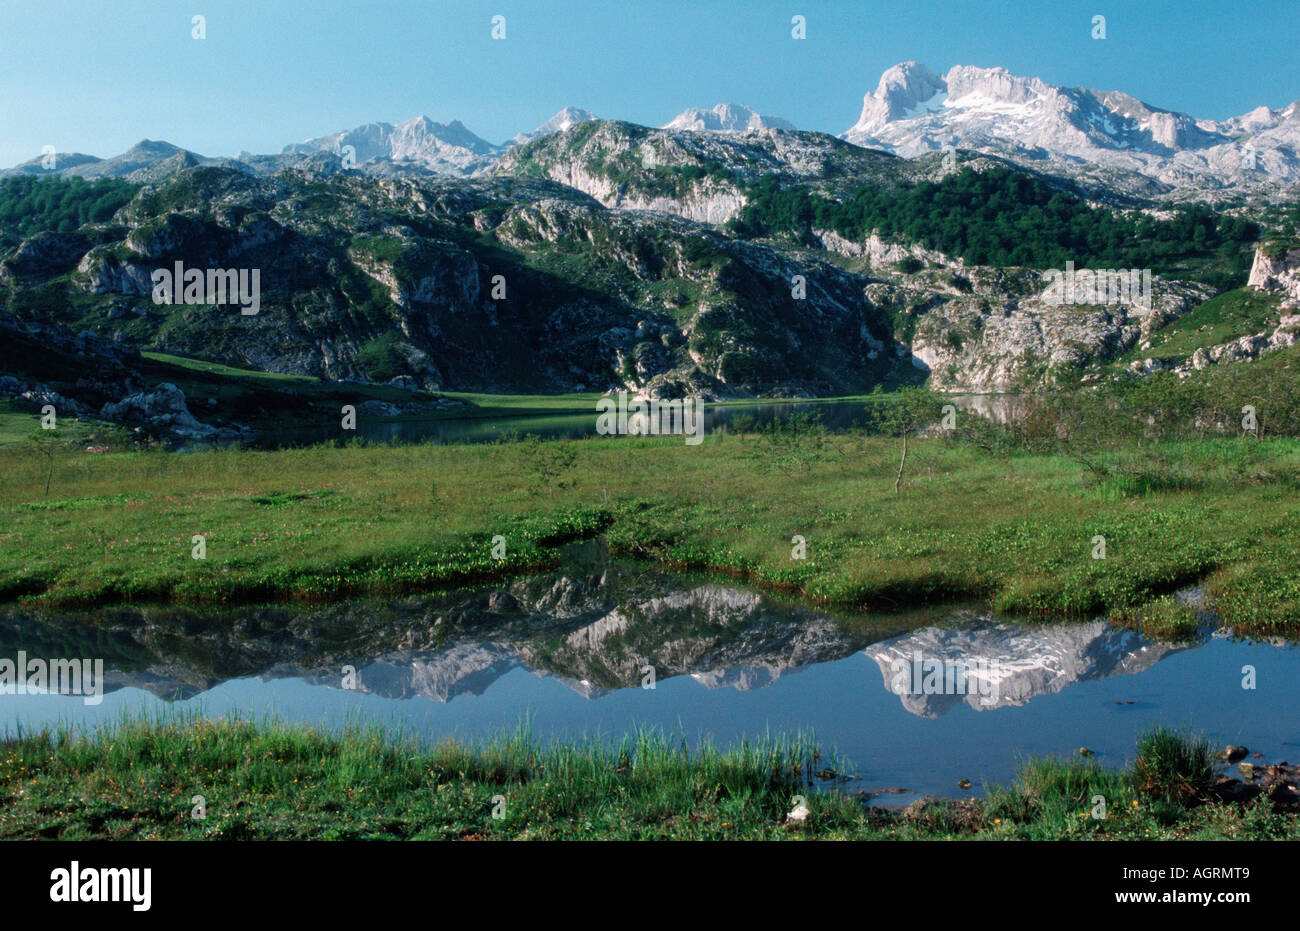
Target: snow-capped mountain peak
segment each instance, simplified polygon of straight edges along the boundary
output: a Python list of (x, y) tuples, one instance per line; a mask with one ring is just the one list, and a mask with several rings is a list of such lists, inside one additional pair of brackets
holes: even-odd
[(1172, 187), (1218, 188), (1242, 183), (1272, 185), (1300, 180), (1300, 124), (1297, 103), (1277, 112), (1261, 106), (1242, 117), (1220, 122), (1154, 107), (1126, 93), (1054, 86), (1035, 77), (1015, 76), (1005, 69), (954, 65), (941, 78), (920, 63), (904, 62), (885, 71), (875, 90), (866, 95), (859, 120), (841, 136), (849, 142), (912, 157), (949, 146), (990, 153), (1025, 163), (1039, 163), (1045, 158), (1069, 165), (1117, 169), (1149, 177)]
[(708, 110), (689, 108), (664, 125), (661, 129), (684, 131), (741, 132), (764, 129), (795, 130), (794, 125), (784, 119), (760, 114), (751, 108), (742, 105), (722, 103)]
[(375, 161), (389, 161), (408, 164), (436, 173), (468, 175), (491, 164), (500, 150), (468, 129), (458, 120), (440, 123), (422, 115), (395, 125), (385, 122), (369, 123), (354, 129), (336, 132), (285, 147), (282, 154), (307, 154), (324, 151), (342, 155), (350, 149), (357, 165)]
[(521, 145), (537, 138), (557, 132), (562, 132), (579, 123), (597, 119), (596, 115), (585, 109), (569, 106), (565, 106), (552, 117), (531, 131), (519, 133), (509, 141), (508, 145)]
[(861, 115), (858, 121), (844, 136), (852, 141), (854, 135), (865, 136), (895, 120), (911, 118), (941, 107), (947, 96), (947, 88), (944, 82), (923, 65), (912, 60), (892, 67), (883, 73), (875, 91), (866, 95)]

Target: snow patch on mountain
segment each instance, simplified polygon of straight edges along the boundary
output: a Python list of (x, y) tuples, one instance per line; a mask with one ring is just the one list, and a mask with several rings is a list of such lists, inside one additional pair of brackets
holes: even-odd
[(540, 137), (564, 131), (579, 123), (597, 119), (594, 113), (587, 110), (570, 106), (566, 106), (549, 119), (531, 131), (519, 133), (510, 140), (508, 145), (521, 145)]
[(420, 116), (396, 125), (379, 122), (318, 137), (285, 147), (282, 155), (300, 155), (323, 151), (344, 156), (350, 146), (357, 166), (383, 161), (422, 168), (436, 174), (467, 176), (493, 165), (501, 149), (473, 133), (458, 120), (442, 123), (436, 122), (426, 116)]
[(742, 105), (722, 103), (708, 110), (689, 108), (661, 128), (667, 130), (704, 132), (744, 132), (766, 129), (795, 130), (794, 125), (781, 118), (762, 115), (750, 108)]
[(1259, 106), (1243, 116), (1220, 122), (1156, 108), (1123, 92), (1058, 87), (1036, 78), (1013, 75), (1005, 69), (957, 65), (940, 77), (918, 62), (904, 62), (885, 71), (875, 90), (865, 96), (859, 120), (841, 136), (849, 142), (910, 157), (950, 146), (998, 155), (1026, 164), (1041, 163), (1045, 157), (1065, 165), (1088, 165), (1140, 174), (1176, 189), (1207, 191), (1227, 188), (1278, 189), (1300, 181), (1300, 100), (1278, 110)]

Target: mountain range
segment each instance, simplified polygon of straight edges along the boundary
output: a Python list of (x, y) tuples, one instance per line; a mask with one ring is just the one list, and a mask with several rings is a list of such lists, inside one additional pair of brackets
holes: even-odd
[[(375, 123), (297, 143), (274, 154), (209, 159), (164, 142), (145, 141), (113, 159), (64, 155), (53, 170), (21, 165), (0, 206), (0, 395), (126, 423), (183, 441), (243, 434), (283, 405), (193, 385), (143, 352), (203, 360), (237, 368), (418, 392), (630, 392), (657, 398), (831, 397), (924, 381), (943, 391), (1001, 392), (1052, 377), (1113, 379), (1250, 359), (1300, 342), (1300, 208), (1286, 204), (1295, 106), (1214, 124), (1156, 110), (1122, 95), (1065, 90), (993, 69), (952, 69), (942, 77), (907, 63), (886, 74), (846, 136), (782, 128), (777, 120), (734, 105), (688, 111), (658, 129), (566, 108), (535, 130), (496, 147), (457, 122)], [(261, 283), (256, 314), (232, 313), (222, 300), (157, 301), (152, 276), (179, 263), (189, 269), (255, 270)], [(1174, 166), (1240, 145), (1249, 132), (1270, 188), (1190, 186), (1129, 168)], [(1110, 300), (1052, 290), (1061, 267), (1143, 269), (1145, 286)], [(1217, 294), (1242, 311), (1230, 328), (1178, 323)], [(329, 420), (333, 399), (301, 396), (295, 417)], [(30, 177), (44, 173), (110, 181), (54, 191)], [(361, 414), (385, 417), (438, 400), (412, 396)], [(1217, 207), (1168, 202), (1188, 194), (1224, 200)], [(101, 375), (83, 377), (92, 356)]]
[[(839, 137), (850, 143), (908, 157), (951, 148), (986, 153), (1021, 164), (1100, 183), (1145, 196), (1202, 199), (1227, 191), (1272, 193), (1300, 183), (1300, 100), (1275, 109), (1262, 105), (1238, 117), (1216, 121), (1158, 108), (1122, 92), (1059, 87), (1033, 77), (1016, 76), (1004, 69), (955, 65), (940, 77), (922, 64), (908, 61), (888, 69), (865, 98), (858, 120)], [(548, 120), (498, 146), (478, 136), (459, 121), (437, 122), (423, 115), (398, 124), (376, 122), (287, 145), (278, 153), (260, 156), (245, 152), (234, 158), (209, 158), (163, 142), (145, 140), (120, 155), (104, 159), (78, 153), (57, 153), (53, 170), (39, 157), (0, 174), (53, 174), (88, 178), (115, 177), (144, 182), (191, 165), (222, 165), (267, 174), (305, 162), (337, 160), (378, 175), (447, 175), (465, 177), (489, 173), (511, 149), (597, 118), (587, 110), (567, 106)], [(708, 109), (687, 109), (659, 128), (670, 133), (770, 134), (795, 132), (794, 124), (731, 102)]]
[(1154, 107), (1125, 93), (1058, 87), (1040, 80), (1012, 75), (1004, 69), (955, 66), (940, 77), (918, 62), (905, 62), (884, 72), (875, 91), (866, 95), (859, 119), (842, 137), (851, 142), (909, 157), (947, 147), (994, 153), (1028, 165), (1050, 161), (1067, 166), (1086, 166), (1147, 177), (1169, 190), (1191, 192), (1233, 188), (1262, 188), (1300, 180), (1300, 100), (1276, 110), (1263, 106), (1226, 121), (1207, 120)]

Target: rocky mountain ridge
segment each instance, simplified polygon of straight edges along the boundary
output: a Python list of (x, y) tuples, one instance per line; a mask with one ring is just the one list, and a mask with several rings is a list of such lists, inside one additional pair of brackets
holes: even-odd
[[(1125, 93), (1055, 86), (1038, 78), (1013, 75), (1004, 68), (955, 65), (941, 76), (913, 60), (886, 69), (874, 90), (866, 94), (858, 120), (841, 135), (847, 142), (912, 158), (927, 152), (961, 149), (999, 156), (1028, 167), (1070, 176), (1084, 183), (1137, 196), (1177, 200), (1212, 200), (1235, 194), (1268, 198), (1293, 196), (1300, 184), (1300, 99), (1274, 108), (1262, 104), (1237, 117), (1214, 121), (1156, 107)], [(515, 148), (595, 118), (589, 111), (567, 106), (533, 130), (519, 133), (500, 146), (486, 141), (455, 120), (438, 123), (423, 115), (395, 125), (378, 121), (288, 145), (275, 155), (240, 154), (237, 158), (208, 158), (167, 143), (146, 141), (109, 160), (76, 153), (55, 153), (53, 168), (45, 155), (0, 173), (157, 180), (162, 174), (194, 165), (222, 165), (267, 174), (317, 158), (334, 158), (375, 174), (444, 175), (467, 177), (489, 170)], [(794, 132), (794, 124), (738, 104), (724, 103), (709, 109), (688, 108), (660, 128), (671, 133), (739, 134), (775, 130)]]
[(746, 132), (765, 129), (795, 130), (795, 126), (788, 121), (777, 117), (765, 116), (746, 106), (723, 102), (710, 109), (688, 108), (660, 128), (667, 130), (698, 132)]
[(1300, 99), (1277, 109), (1260, 106), (1241, 116), (1221, 122), (1153, 107), (1125, 93), (1058, 87), (1036, 78), (1013, 75), (1005, 69), (955, 65), (941, 77), (913, 60), (887, 69), (874, 91), (866, 94), (859, 120), (842, 135), (846, 140), (908, 157), (949, 147), (994, 153), (1031, 166), (1048, 160), (1060, 165), (1143, 177), (1157, 184), (1157, 191), (1183, 199), (1208, 197), (1225, 190), (1271, 193), (1293, 189), (1300, 179)]

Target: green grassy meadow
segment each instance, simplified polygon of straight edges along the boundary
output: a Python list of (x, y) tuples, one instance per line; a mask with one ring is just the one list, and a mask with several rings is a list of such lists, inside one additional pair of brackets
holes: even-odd
[[(16, 839), (662, 839), (735, 840), (822, 839), (1300, 839), (1300, 821), (1263, 797), (1247, 803), (1216, 802), (1207, 793), (1208, 758), (1182, 735), (1159, 733), (1143, 736), (1134, 765), (1114, 772), (1087, 760), (1044, 759), (1026, 762), (1009, 786), (987, 786), (985, 799), (934, 801), (902, 812), (869, 807), (863, 799), (840, 791), (817, 791), (818, 773), (839, 763), (806, 736), (690, 748), (656, 731), (637, 731), (613, 742), (539, 743), (524, 730), (482, 743), (414, 744), (374, 730), (331, 734), (279, 723), (176, 718), (124, 720), (90, 735), (55, 729), (0, 743), (0, 840)], [(802, 796), (807, 818), (789, 819)], [(1097, 795), (1106, 798), (1104, 817), (1095, 817)]]
[[(886, 609), (922, 602), (985, 599), (999, 610), (1043, 617), (1074, 617), (1141, 606), (1181, 586), (1204, 580), (1225, 621), (1260, 637), (1295, 631), (1300, 620), (1300, 566), (1294, 558), (1300, 502), (1300, 443), (1287, 439), (1225, 438), (1152, 444), (1142, 454), (1152, 473), (1135, 472), (1130, 452), (1099, 453), (1091, 469), (1110, 463), (1112, 478), (1102, 481), (1072, 458), (1057, 454), (989, 455), (972, 445), (943, 438), (911, 440), (905, 484), (894, 493), (900, 442), (888, 437), (843, 433), (811, 448), (775, 446), (761, 436), (717, 433), (697, 447), (669, 437), (618, 437), (464, 445), (323, 445), (274, 451), (224, 447), (177, 455), (152, 449), (93, 454), (71, 444), (50, 461), (21, 443), (1, 448), (0, 596), (59, 606), (150, 600), (220, 603), (273, 599), (321, 600), (352, 594), (415, 591), (547, 567), (559, 543), (603, 533), (616, 553), (671, 566), (720, 572), (828, 604)], [(806, 559), (791, 558), (795, 535), (806, 540)], [(192, 558), (194, 536), (203, 535), (206, 559)], [(504, 559), (491, 551), (496, 536), (505, 538)], [(1104, 537), (1104, 558), (1095, 558), (1097, 537)]]

